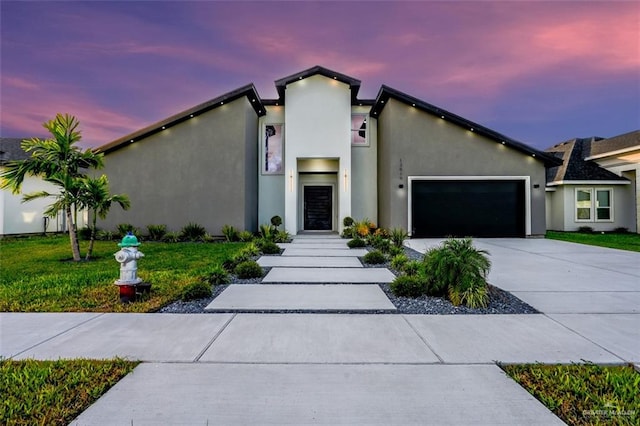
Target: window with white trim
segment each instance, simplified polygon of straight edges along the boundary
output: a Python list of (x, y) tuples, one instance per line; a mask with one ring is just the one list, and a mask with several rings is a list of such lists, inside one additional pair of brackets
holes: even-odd
[(575, 188), (575, 218), (576, 222), (613, 222), (613, 190), (610, 188)]

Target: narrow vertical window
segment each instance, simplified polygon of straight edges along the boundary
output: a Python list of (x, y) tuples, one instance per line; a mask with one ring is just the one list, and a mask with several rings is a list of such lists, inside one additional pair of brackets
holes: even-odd
[(367, 114), (353, 114), (351, 118), (351, 139), (352, 145), (366, 146), (368, 144), (367, 137)]
[(590, 187), (589, 189), (576, 189), (576, 221), (592, 221), (592, 199), (593, 191)]
[(601, 221), (610, 221), (613, 219), (612, 214), (612, 204), (611, 202), (612, 194), (610, 189), (602, 189), (604, 190), (596, 189), (596, 220)]

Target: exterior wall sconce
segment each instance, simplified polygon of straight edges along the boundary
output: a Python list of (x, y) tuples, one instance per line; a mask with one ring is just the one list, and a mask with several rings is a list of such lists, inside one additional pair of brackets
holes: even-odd
[(348, 176), (347, 169), (344, 169), (344, 191), (347, 192), (348, 188)]
[(289, 174), (289, 191), (292, 192), (293, 192), (293, 169), (290, 169)]

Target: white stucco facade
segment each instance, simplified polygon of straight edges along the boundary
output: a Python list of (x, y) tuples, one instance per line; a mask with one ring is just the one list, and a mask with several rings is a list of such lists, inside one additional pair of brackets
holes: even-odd
[[(55, 217), (45, 219), (44, 212), (53, 201), (51, 198), (43, 198), (23, 203), (23, 194), (42, 191), (53, 193), (57, 193), (57, 188), (53, 185), (33, 176), (26, 176), (21, 188), (22, 192), (18, 194), (14, 194), (8, 189), (0, 191), (0, 235), (26, 234), (48, 232), (62, 232), (66, 230), (64, 214), (60, 214)], [(79, 222), (78, 229), (86, 225), (86, 212), (78, 212), (78, 219)]]
[[(315, 75), (286, 85), (286, 105), (274, 105), (267, 107), (267, 114), (260, 119), (260, 160), (258, 216), (259, 223), (269, 223), (270, 218), (275, 215), (282, 216), (285, 230), (292, 234), (308, 230), (305, 220), (305, 187), (323, 187), (330, 191), (331, 203), (331, 224), (328, 230), (338, 232), (342, 231), (342, 219), (347, 216), (367, 217), (373, 221), (377, 220), (376, 135), (367, 131), (366, 144), (352, 147), (352, 114), (368, 115), (370, 106), (352, 106), (352, 93), (348, 84), (320, 75)], [(265, 141), (269, 127), (282, 132), (277, 142), (282, 143), (282, 163), (276, 173), (265, 171), (267, 160), (265, 150), (269, 149)]]

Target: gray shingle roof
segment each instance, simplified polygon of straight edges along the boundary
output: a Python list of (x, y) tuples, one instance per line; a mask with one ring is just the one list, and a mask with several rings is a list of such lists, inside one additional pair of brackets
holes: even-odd
[(593, 136), (592, 138), (578, 138), (560, 143), (546, 150), (546, 152), (558, 158), (563, 160), (563, 164), (556, 167), (551, 167), (547, 169), (546, 177), (547, 184), (555, 182), (568, 181), (619, 181), (624, 182), (629, 180), (599, 166), (595, 161), (584, 160), (592, 154), (592, 147), (600, 144), (604, 139)]
[(18, 160), (23, 160), (31, 156), (21, 148), (21, 144), (22, 140), (28, 138), (6, 138), (2, 137), (4, 138), (0, 138), (0, 164), (4, 164), (9, 161)]

